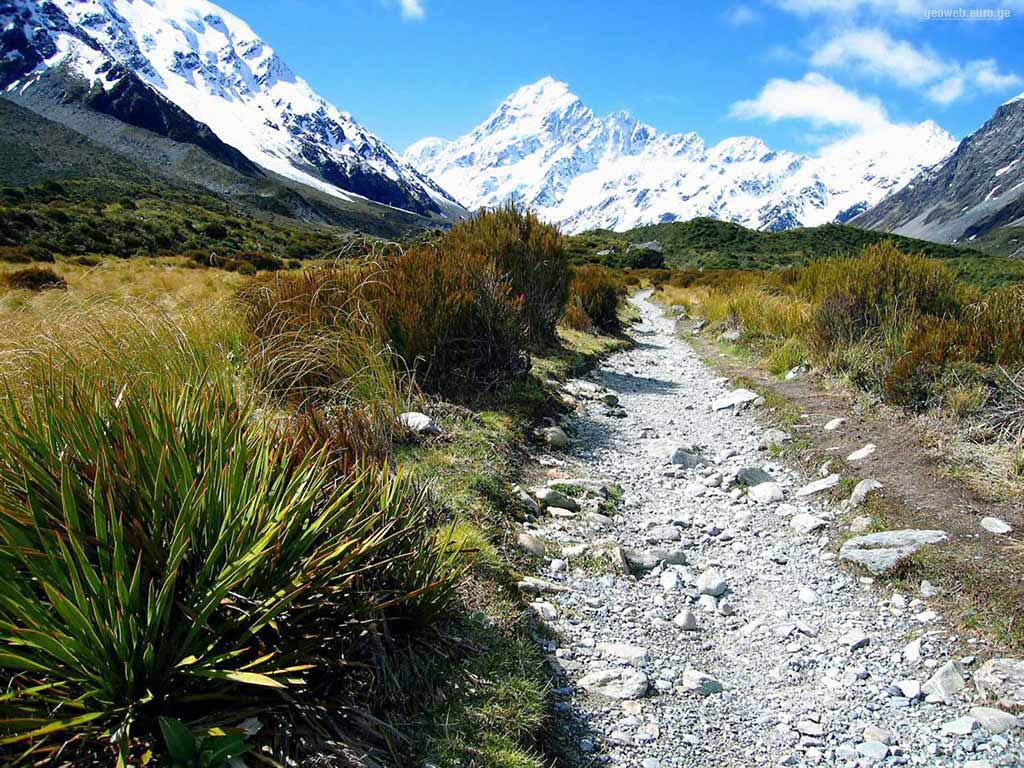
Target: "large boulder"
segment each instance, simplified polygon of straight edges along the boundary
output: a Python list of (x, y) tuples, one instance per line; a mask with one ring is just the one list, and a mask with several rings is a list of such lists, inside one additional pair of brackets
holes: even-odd
[(981, 696), (988, 701), (994, 702), (1001, 708), (1011, 712), (1024, 713), (1024, 659), (1006, 658), (993, 658), (986, 663), (974, 673), (974, 682)]
[(628, 700), (640, 698), (647, 692), (649, 684), (647, 676), (639, 670), (624, 668), (615, 668), (596, 671), (584, 676), (579, 682), (580, 687), (591, 693), (617, 700)]
[(860, 565), (876, 576), (892, 570), (908, 557), (916, 553), (924, 546), (942, 543), (949, 538), (945, 532), (937, 530), (919, 530), (908, 529), (880, 532), (852, 538), (846, 541), (840, 549), (840, 559)]

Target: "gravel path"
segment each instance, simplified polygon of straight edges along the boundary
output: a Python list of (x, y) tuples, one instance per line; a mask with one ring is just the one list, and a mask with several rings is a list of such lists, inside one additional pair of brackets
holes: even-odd
[[(1024, 764), (1019, 723), (999, 734), (1000, 716), (981, 710), (970, 680), (975, 661), (951, 650), (971, 646), (955, 639), (920, 594), (900, 595), (837, 564), (826, 534), (840, 513), (817, 496), (797, 497), (797, 491), (813, 480), (772, 459), (767, 446), (783, 436), (756, 421), (757, 402), (740, 409), (712, 410), (712, 402), (731, 391), (672, 330), (673, 323), (643, 294), (633, 300), (643, 316), (635, 349), (613, 356), (587, 380), (567, 386), (583, 406), (568, 428), (574, 439), (568, 462), (547, 458), (550, 478), (593, 479), (577, 510), (564, 510), (557, 496), (542, 499), (550, 509), (527, 528), (547, 545), (548, 556), (534, 605), (559, 639), (549, 644), (552, 662), (566, 674), (558, 707), (577, 716), (575, 742), (585, 763), (648, 768), (814, 765), (1018, 766)], [(785, 498), (757, 503), (734, 480), (741, 469), (768, 471)], [(641, 569), (645, 555), (686, 564), (658, 564), (638, 577), (606, 568), (619, 554), (618, 543)], [(601, 483), (615, 483), (624, 493), (618, 512), (611, 520), (600, 515)], [(695, 455), (711, 463), (685, 470)]]

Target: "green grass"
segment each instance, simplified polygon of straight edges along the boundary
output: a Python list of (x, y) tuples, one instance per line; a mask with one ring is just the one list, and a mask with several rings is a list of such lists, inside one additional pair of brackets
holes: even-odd
[[(642, 226), (623, 233), (599, 230), (584, 233), (570, 238), (570, 251), (575, 261), (620, 266), (618, 260), (628, 244), (658, 241), (663, 247), (665, 266), (674, 269), (705, 269), (764, 270), (802, 266), (816, 261), (847, 257), (858, 253), (866, 247), (890, 241), (901, 251), (948, 261), (950, 267), (962, 278), (986, 288), (1024, 280), (1024, 262), (1008, 258), (1009, 246), (953, 246), (836, 224), (774, 232), (765, 232), (748, 229), (740, 225), (708, 218), (696, 218), (688, 221)], [(597, 256), (603, 250), (612, 250), (610, 255)], [(1005, 243), (1013, 239), (1013, 234), (1005, 234)]]
[(0, 247), (33, 249), (48, 255), (73, 257), (94, 254), (118, 257), (189, 255), (199, 265), (211, 262), (224, 265), (246, 253), (260, 253), (280, 259), (301, 259), (324, 257), (347, 244), (349, 233), (339, 228), (270, 215), (257, 215), (205, 193), (138, 182), (88, 178), (46, 182), (36, 186), (0, 189)]

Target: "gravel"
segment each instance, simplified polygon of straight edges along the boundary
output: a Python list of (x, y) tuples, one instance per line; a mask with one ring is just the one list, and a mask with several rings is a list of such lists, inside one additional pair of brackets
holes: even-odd
[[(608, 358), (601, 368), (566, 390), (615, 393), (626, 417), (608, 415), (598, 393), (579, 399), (580, 409), (568, 426), (575, 455), (560, 467), (562, 473), (618, 485), (625, 495), (608, 528), (594, 532), (582, 513), (572, 518), (541, 518), (530, 532), (550, 542), (548, 557), (568, 560), (568, 567), (553, 575), (545, 565), (544, 577), (569, 590), (558, 594), (543, 584), (543, 614), (556, 616), (542, 642), (554, 671), (565, 678), (555, 690), (579, 750), (578, 764), (647, 768), (743, 768), (778, 765), (959, 767), (975, 763), (999, 767), (1024, 764), (1019, 720), (988, 711), (997, 704), (982, 701), (957, 650), (961, 645), (940, 618), (918, 621), (931, 609), (924, 594), (905, 597), (839, 563), (827, 534), (840, 532), (839, 512), (823, 493), (797, 493), (814, 480), (764, 453), (767, 428), (758, 422), (759, 400), (731, 389), (673, 331), (673, 323), (642, 295), (633, 301), (644, 317), (635, 332), (641, 345)], [(762, 467), (785, 497), (755, 501), (735, 477), (746, 467)], [(665, 445), (690, 446), (711, 465), (687, 468), (667, 464), (668, 453), (651, 449), (658, 439)], [(598, 553), (609, 572), (599, 574), (576, 559), (583, 553)], [(680, 540), (672, 540), (667, 525), (679, 528)]]

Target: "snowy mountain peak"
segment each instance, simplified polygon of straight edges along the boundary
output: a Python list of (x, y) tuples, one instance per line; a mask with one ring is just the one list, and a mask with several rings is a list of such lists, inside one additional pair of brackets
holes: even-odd
[(0, 25), (5, 31), (5, 47), (11, 30), (20, 43), (16, 50), (3, 50), (3, 87), (25, 91), (48, 69), (64, 63), (85, 80), (112, 90), (121, 79), (116, 73), (126, 71), (200, 123), (262, 168), (345, 199), (355, 194), (393, 206), (433, 215), (460, 215), (459, 206), (440, 187), (403, 162), (395, 152), (351, 117), (320, 97), (242, 20), (208, 0), (11, 0), (0, 5)]
[(409, 147), (404, 158), (454, 194), (468, 208), (490, 207), (511, 200), (535, 209), (570, 233), (598, 227), (624, 230), (641, 224), (710, 216), (762, 229), (777, 229), (843, 221), (867, 208), (952, 151), (956, 141), (931, 121), (914, 126), (888, 125), (872, 136), (862, 135), (832, 145), (815, 156), (773, 150), (760, 139), (747, 136), (726, 139), (709, 148), (697, 133), (663, 134), (622, 111), (600, 119), (563, 82), (548, 77), (516, 91), (482, 124), (454, 142), (428, 138)]
[(522, 87), (509, 96), (498, 109), (529, 111), (534, 112), (549, 112), (556, 111), (579, 101), (578, 97), (573, 94), (567, 84), (550, 77), (544, 77), (536, 82)]

